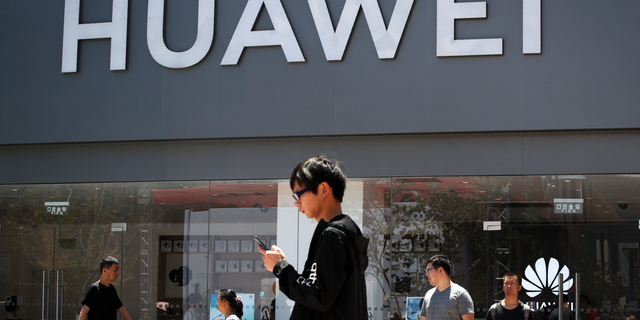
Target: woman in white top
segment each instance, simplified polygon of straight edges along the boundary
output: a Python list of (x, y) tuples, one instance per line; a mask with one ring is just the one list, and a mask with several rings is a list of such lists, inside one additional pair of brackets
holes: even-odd
[(231, 289), (224, 289), (219, 292), (218, 297), (217, 304), (218, 310), (224, 314), (226, 320), (241, 320), (243, 313), (243, 304), (240, 296), (237, 296), (235, 292)]

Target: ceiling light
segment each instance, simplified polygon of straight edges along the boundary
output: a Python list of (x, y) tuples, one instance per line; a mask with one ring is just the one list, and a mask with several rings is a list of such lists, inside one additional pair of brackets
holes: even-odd
[(599, 204), (597, 205), (595, 206), (599, 208), (600, 208), (603, 206)]
[(571, 180), (564, 180), (565, 183), (567, 183), (571, 182)]
[(11, 191), (16, 192), (19, 190), (17, 189), (11, 189)]

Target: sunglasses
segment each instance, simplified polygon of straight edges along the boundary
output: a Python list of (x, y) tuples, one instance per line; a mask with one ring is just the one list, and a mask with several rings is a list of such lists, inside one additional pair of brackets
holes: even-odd
[(318, 186), (321, 183), (319, 183), (315, 185), (310, 187), (305, 188), (296, 192), (293, 192), (292, 196), (294, 200), (298, 201), (303, 194), (308, 191)]

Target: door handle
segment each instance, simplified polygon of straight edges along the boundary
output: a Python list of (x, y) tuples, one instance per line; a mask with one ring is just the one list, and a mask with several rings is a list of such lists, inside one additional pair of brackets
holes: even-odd
[(41, 303), (42, 309), (42, 315), (41, 319), (46, 320), (45, 315), (45, 272), (47, 272), (43, 270), (42, 273), (42, 305)]
[(575, 285), (575, 306), (574, 308), (575, 320), (579, 320), (580, 319), (579, 314), (580, 314), (579, 310), (580, 304), (580, 273), (575, 273), (574, 281)]
[(60, 270), (56, 270), (56, 319), (55, 317), (56, 320), (60, 320), (60, 274)]
[(43, 276), (42, 281), (42, 318), (40, 319), (46, 320), (48, 319), (49, 313), (50, 288), (49, 281), (50, 283), (50, 270), (43, 270), (42, 272)]

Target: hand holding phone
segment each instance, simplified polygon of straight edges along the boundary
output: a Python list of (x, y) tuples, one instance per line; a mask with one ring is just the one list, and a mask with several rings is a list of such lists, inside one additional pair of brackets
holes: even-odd
[(266, 251), (270, 250), (269, 249), (264, 243), (265, 242), (262, 242), (258, 236), (254, 236), (254, 240), (259, 246), (260, 247)]
[(254, 236), (254, 240), (264, 251), (261, 250), (262, 256), (266, 270), (272, 272), (277, 263), (283, 260), (286, 260), (286, 257), (283, 251), (275, 245), (269, 248), (256, 236)]

